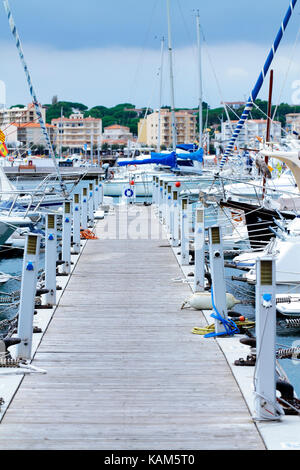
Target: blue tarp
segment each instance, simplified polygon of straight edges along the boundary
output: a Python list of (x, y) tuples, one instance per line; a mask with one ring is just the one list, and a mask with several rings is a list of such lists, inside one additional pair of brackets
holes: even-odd
[(140, 160), (121, 161), (117, 164), (120, 166), (137, 165), (150, 164), (154, 163), (157, 164), (161, 164), (165, 166), (169, 166), (172, 168), (177, 166), (177, 161), (176, 154), (177, 153), (173, 152), (169, 154), (155, 154), (153, 151), (151, 154), (151, 158)]
[(184, 154), (177, 154), (177, 158), (194, 160), (196, 161), (203, 162), (203, 158), (204, 150), (201, 148), (196, 151), (197, 152), (192, 152)]
[(196, 144), (179, 144), (181, 145), (177, 145), (176, 148), (181, 150), (190, 151), (195, 151), (197, 149), (198, 145)]

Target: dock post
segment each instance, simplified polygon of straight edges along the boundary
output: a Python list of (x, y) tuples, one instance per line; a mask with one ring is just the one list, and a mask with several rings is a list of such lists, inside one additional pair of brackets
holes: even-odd
[(255, 411), (255, 418), (258, 420), (280, 420), (280, 409), (276, 402), (276, 301), (276, 281), (275, 260), (271, 257), (265, 256), (256, 260), (256, 365), (254, 377)]
[(172, 193), (172, 220), (173, 218), (172, 227), (172, 234), (171, 243), (173, 247), (175, 247), (179, 246), (179, 237), (180, 239), (179, 231), (179, 207), (178, 192), (179, 191), (175, 190)]
[[(217, 226), (209, 227), (209, 251), (210, 267), (212, 279), (212, 295), (215, 313), (219, 314), (224, 320), (227, 320), (226, 286), (225, 281), (224, 260), (221, 227)], [(226, 331), (225, 327), (221, 320), (215, 319), (215, 332), (218, 334)]]
[(181, 264), (182, 266), (189, 265), (189, 236), (188, 203), (188, 199), (184, 197), (181, 201)]
[(166, 223), (167, 233), (170, 234), (171, 232), (171, 202), (172, 186), (169, 184), (167, 184), (166, 204)]
[(159, 181), (159, 194), (158, 203), (159, 213), (158, 211), (159, 216), (159, 220), (162, 221), (163, 221), (163, 182), (160, 178)]
[(79, 254), (80, 252), (80, 216), (81, 218), (80, 211), (80, 194), (78, 193), (74, 193), (73, 198), (73, 253), (75, 254)]
[(64, 261), (61, 267), (61, 274), (65, 275), (70, 274), (71, 270), (71, 230), (72, 226), (71, 211), (71, 202), (66, 200), (64, 203), (63, 221), (62, 226), (62, 261)]
[(96, 211), (98, 209), (99, 205), (99, 190), (98, 177), (94, 180), (93, 184), (94, 188), (94, 211)]
[(167, 188), (168, 184), (169, 183), (165, 182), (163, 184), (163, 222), (165, 225), (166, 227), (167, 221)]
[(93, 192), (94, 194), (93, 188), (93, 184), (91, 181), (89, 184), (89, 189), (88, 208), (88, 219), (90, 226), (93, 226), (94, 222), (94, 199)]
[(17, 358), (29, 360), (31, 359), (32, 345), (33, 323), (35, 299), (39, 262), (40, 244), (41, 236), (37, 234), (32, 234), (30, 233), (26, 235), (23, 263), (21, 289), (17, 336), (22, 340), (17, 346)]
[(152, 179), (152, 204), (155, 205), (156, 203), (156, 176), (153, 176)]
[(82, 192), (82, 196), (81, 215), (81, 226), (83, 230), (86, 230), (88, 228), (87, 219), (88, 221), (87, 209), (88, 199), (87, 192), (87, 188), (85, 187), (83, 187)]
[(104, 193), (104, 187), (101, 179), (99, 179), (99, 185), (98, 183), (99, 190), (98, 194), (99, 200), (99, 206), (103, 205)]
[(204, 267), (205, 263), (205, 248), (204, 250), (205, 242), (205, 218), (204, 207), (200, 202), (196, 204), (195, 219), (194, 242), (194, 258), (195, 262), (194, 279), (194, 292), (200, 292), (204, 291), (205, 283), (205, 271)]
[(45, 294), (46, 305), (53, 306), (56, 304), (56, 270), (57, 248), (57, 218), (55, 214), (47, 214), (46, 219), (45, 246), (45, 287), (49, 292)]

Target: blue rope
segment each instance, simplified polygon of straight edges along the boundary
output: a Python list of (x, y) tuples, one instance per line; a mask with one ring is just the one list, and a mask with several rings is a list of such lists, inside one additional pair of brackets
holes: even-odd
[(230, 336), (240, 332), (237, 326), (233, 320), (227, 320), (221, 316), (216, 307), (214, 301), (213, 293), (213, 289), (211, 286), (211, 296), (213, 309), (215, 312), (215, 314), (211, 313), (211, 317), (219, 321), (223, 324), (225, 330), (226, 331), (218, 333), (214, 332), (204, 335), (204, 338), (208, 338), (221, 336), (228, 335)]

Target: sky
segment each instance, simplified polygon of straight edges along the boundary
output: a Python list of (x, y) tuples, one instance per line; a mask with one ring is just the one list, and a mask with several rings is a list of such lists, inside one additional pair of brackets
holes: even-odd
[[(61, 100), (81, 102), (90, 107), (96, 105), (113, 106), (119, 103), (130, 102), (138, 107), (146, 106), (156, 109), (159, 105), (159, 77), (161, 37), (168, 37), (166, 0), (36, 0), (9, 0), (23, 46), (25, 57), (38, 98), (43, 104), (50, 103), (54, 94)], [(222, 101), (241, 101), (247, 98), (256, 81), (289, 4), (289, 0), (170, 0), (174, 75), (175, 107), (196, 107), (199, 99), (198, 70), (198, 56), (196, 38), (196, 10), (200, 15), (201, 28), (203, 84), (203, 98), (212, 107), (218, 107)], [(273, 65), (274, 73), (274, 103), (281, 102), (300, 104), (300, 4), (299, 0)], [(2, 65), (0, 72), (0, 78), (6, 85), (6, 105), (30, 102), (30, 97), (26, 80), (8, 24), (4, 8), (0, 0), (0, 41)], [(167, 44), (165, 44), (163, 67), (163, 90), (162, 105), (170, 104), (169, 67)], [(266, 100), (268, 84), (267, 79), (259, 97)]]

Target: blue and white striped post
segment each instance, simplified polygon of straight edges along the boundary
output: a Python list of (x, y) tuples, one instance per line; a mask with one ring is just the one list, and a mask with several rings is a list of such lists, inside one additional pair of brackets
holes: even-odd
[(62, 179), (49, 136), (47, 130), (41, 111), (37, 96), (33, 87), (32, 81), (24, 55), (20, 39), (9, 4), (8, 0), (3, 0), (4, 5), (8, 18), (10, 28), (13, 35), (22, 65), (23, 66), (30, 92), (38, 119), (42, 131), (51, 157), (54, 163), (55, 168), (61, 185), (63, 189), (65, 188), (62, 182)]
[(281, 25), (271, 49), (262, 70), (256, 83), (246, 104), (245, 108), (228, 144), (225, 152), (221, 160), (220, 165), (220, 169), (222, 169), (227, 159), (231, 156), (234, 149), (234, 145), (253, 107), (255, 101), (262, 86), (264, 81), (283, 36), (283, 35), (291, 17), (293, 11), (298, 0), (291, 0), (290, 4), (284, 19)]

